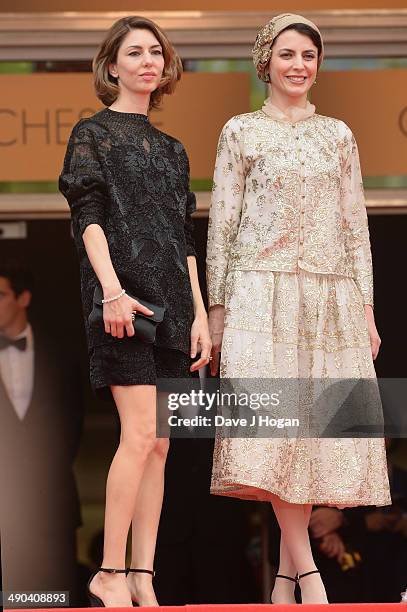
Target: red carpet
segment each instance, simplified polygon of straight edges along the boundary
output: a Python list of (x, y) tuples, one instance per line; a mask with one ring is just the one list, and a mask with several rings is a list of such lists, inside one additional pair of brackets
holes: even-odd
[[(234, 612), (294, 612), (295, 609), (299, 612), (323, 612), (323, 610), (334, 612), (374, 612), (378, 611), (389, 612), (397, 612), (407, 611), (407, 603), (397, 603), (357, 604), (339, 604), (321, 605), (303, 604), (300, 609), (297, 605), (279, 605), (257, 604), (240, 604), (218, 605), (214, 604), (206, 605), (164, 606), (159, 607), (160, 612)], [(37, 612), (57, 612), (62, 609), (65, 612), (84, 612), (85, 608), (53, 608), (36, 609)], [(125, 608), (109, 608), (113, 612), (124, 612)], [(151, 612), (152, 608), (144, 608), (145, 612)], [(8, 609), (12, 612), (21, 612), (21, 610), (14, 610)], [(101, 610), (104, 608), (92, 608), (92, 610)], [(136, 608), (141, 611), (143, 608)]]

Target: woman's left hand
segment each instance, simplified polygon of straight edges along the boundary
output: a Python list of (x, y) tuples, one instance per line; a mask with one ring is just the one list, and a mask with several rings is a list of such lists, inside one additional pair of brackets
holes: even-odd
[(375, 322), (374, 316), (373, 309), (371, 305), (365, 305), (364, 310), (365, 308), (365, 313), (367, 321), (368, 329), (370, 340), (372, 355), (373, 360), (375, 360), (378, 354), (381, 343), (381, 340), (376, 327)]
[(212, 345), (209, 333), (207, 316), (206, 312), (201, 314), (196, 315), (191, 328), (191, 357), (195, 359), (197, 352), (201, 351), (201, 355), (199, 359), (190, 366), (190, 371), (193, 372), (208, 364)]

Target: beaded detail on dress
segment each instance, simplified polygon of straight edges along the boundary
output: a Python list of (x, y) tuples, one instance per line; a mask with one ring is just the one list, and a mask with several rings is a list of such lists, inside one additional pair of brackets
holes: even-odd
[[(372, 302), (372, 271), (368, 229), (356, 143), (350, 130), (343, 122), (316, 114), (311, 104), (304, 109), (290, 108), (287, 114), (267, 102), (262, 110), (232, 118), (225, 126), (219, 141), (208, 235), (208, 286), (211, 305), (224, 304), (225, 315), (220, 368), (221, 379), (233, 379), (243, 384), (248, 379), (258, 379), (267, 387), (269, 379), (321, 379), (329, 385), (328, 379), (374, 379), (375, 375), (364, 304)], [(232, 437), (220, 426), (215, 440), (211, 490), (214, 494), (272, 502), (273, 494), (291, 503), (343, 506), (391, 504), (383, 438), (311, 438), (289, 429), (277, 429), (278, 437)], [(299, 415), (301, 426), (311, 422), (310, 398), (303, 395), (289, 404), (293, 417)], [(269, 414), (280, 417), (277, 406)]]
[(219, 140), (209, 221), (209, 235), (207, 257), (208, 288), (210, 305), (224, 304), (226, 275), (232, 270), (263, 270), (289, 272), (304, 271), (321, 274), (332, 274), (354, 279), (366, 304), (373, 304), (372, 266), (367, 218), (357, 146), (351, 130), (340, 120), (315, 114), (311, 104), (305, 109), (295, 109), (297, 115), (305, 112), (308, 116), (292, 123), (278, 110), (267, 102), (263, 110), (236, 116), (229, 120), (224, 127)]

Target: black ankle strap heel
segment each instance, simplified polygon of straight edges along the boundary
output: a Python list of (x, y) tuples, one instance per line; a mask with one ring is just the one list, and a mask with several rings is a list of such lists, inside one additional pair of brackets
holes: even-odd
[(291, 577), (279, 574), (278, 574), (274, 577), (277, 578), (283, 578), (291, 581), (295, 583), (299, 582), (298, 581), (298, 577), (297, 576), (293, 578)]
[[(292, 577), (280, 574), (276, 574), (275, 579), (280, 578), (282, 578), (290, 581), (295, 583), (296, 585), (298, 582), (298, 578), (296, 575), (294, 578)], [(270, 594), (269, 600), (270, 598), (270, 602), (271, 604), (275, 603), (272, 601), (272, 591)]]
[[(126, 576), (130, 573), (143, 573), (151, 575), (154, 579), (154, 577), (157, 573), (153, 570), (144, 569), (136, 568), (127, 568), (126, 571)], [(139, 605), (137, 601), (132, 597), (132, 601), (134, 606), (138, 607)]]
[(124, 571), (126, 571), (126, 576), (127, 574), (132, 572), (135, 573), (145, 573), (150, 575), (153, 577), (155, 577), (156, 573), (154, 570), (143, 569), (133, 568), (128, 568)]
[(127, 571), (126, 569), (122, 569), (108, 568), (98, 567), (92, 574), (87, 584), (87, 594), (91, 607), (105, 607), (104, 602), (90, 591), (90, 585), (93, 579), (98, 572), (104, 572), (113, 574), (126, 573)]
[(307, 572), (298, 576), (298, 580), (312, 574), (320, 573), (319, 570), (313, 570), (308, 572)]

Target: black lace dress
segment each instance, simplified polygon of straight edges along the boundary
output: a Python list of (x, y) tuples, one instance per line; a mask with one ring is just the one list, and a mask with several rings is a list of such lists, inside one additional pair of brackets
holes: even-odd
[(89, 118), (81, 120), (73, 129), (68, 145), (59, 185), (71, 208), (73, 233), (79, 256), (83, 306), (91, 366), (91, 384), (96, 388), (112, 384), (134, 384), (134, 370), (137, 366), (137, 352), (141, 343), (134, 342), (134, 338), (117, 339), (105, 333), (103, 327), (90, 327), (88, 321), (95, 286), (98, 281), (87, 255), (81, 236), (88, 225), (96, 223), (102, 227), (106, 236), (113, 265), (122, 286), (131, 294), (166, 308), (164, 320), (157, 329), (156, 347), (178, 350), (187, 355), (190, 349), (190, 330), (193, 320), (193, 301), (186, 256), (195, 255), (191, 214), (196, 208), (195, 195), (189, 191), (189, 162), (184, 147), (180, 142), (156, 129), (145, 115), (113, 111), (107, 108)]

